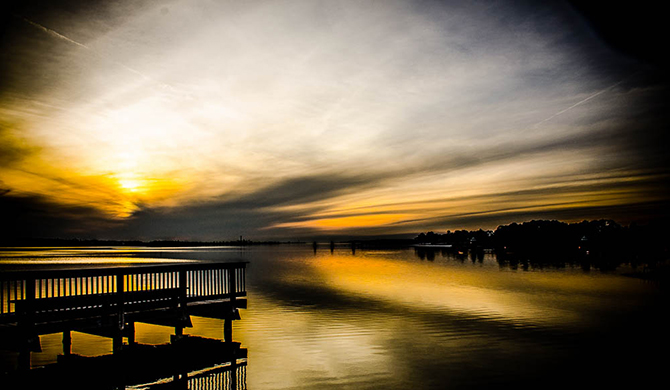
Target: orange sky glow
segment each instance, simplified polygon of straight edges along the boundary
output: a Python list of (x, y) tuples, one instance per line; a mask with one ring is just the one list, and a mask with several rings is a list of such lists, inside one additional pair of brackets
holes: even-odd
[(20, 236), (174, 239), (292, 238), (325, 235), (411, 235), (421, 231), (469, 228), (495, 228), (498, 224), (533, 219), (581, 220), (613, 217), (625, 223), (666, 215), (668, 173), (663, 143), (664, 117), (656, 117), (665, 86), (648, 81), (654, 66), (621, 53), (593, 34), (590, 25), (565, 3), (537, 6), (508, 4), (326, 1), (197, 2), (179, 0), (164, 2), (83, 3), (78, 9), (17, 7), (7, 20), (0, 62), (4, 81), (0, 86), (0, 197)]

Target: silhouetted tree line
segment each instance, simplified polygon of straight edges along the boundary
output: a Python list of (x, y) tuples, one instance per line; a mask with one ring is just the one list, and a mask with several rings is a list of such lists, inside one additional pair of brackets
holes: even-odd
[(475, 231), (459, 230), (453, 231), (448, 231), (444, 234), (435, 233), (431, 231), (427, 233), (420, 233), (415, 239), (415, 243), (436, 244), (447, 244), (462, 248), (480, 247), (485, 248), (493, 248), (493, 241), (492, 239), (494, 232), (490, 231), (485, 231), (481, 229)]
[(602, 220), (568, 223), (552, 220), (535, 220), (518, 224), (501, 225), (494, 231), (478, 230), (474, 231), (460, 230), (443, 234), (431, 232), (419, 234), (415, 239), (415, 243), (449, 244), (458, 250), (475, 250), (490, 249), (495, 251), (499, 262), (514, 266), (515, 262), (527, 267), (529, 262), (534, 266), (565, 264), (573, 262), (591, 265), (601, 269), (613, 269), (623, 263), (652, 267), (668, 259), (670, 255), (668, 247), (668, 226), (658, 223), (623, 226), (612, 220)]

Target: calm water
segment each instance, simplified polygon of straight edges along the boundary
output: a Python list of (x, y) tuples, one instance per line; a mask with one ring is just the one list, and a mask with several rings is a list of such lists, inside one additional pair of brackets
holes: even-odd
[[(172, 261), (181, 258), (202, 261), (249, 260), (247, 279), (249, 309), (240, 311), (242, 319), (234, 323), (234, 338), (249, 350), (246, 384), (248, 389), (408, 389), (482, 388), (500, 385), (527, 387), (566, 385), (649, 385), (663, 376), (668, 339), (661, 320), (666, 311), (665, 300), (654, 284), (620, 275), (621, 271), (606, 274), (576, 268), (515, 270), (499, 265), (492, 253), (474, 260), (439, 251), (434, 257), (419, 256), (414, 250), (352, 250), (344, 247), (331, 251), (323, 245), (315, 254), (310, 245), (241, 248), (67, 249), (0, 252), (0, 263), (9, 266), (85, 266)], [(85, 355), (111, 353), (111, 340), (74, 332), (72, 352)], [(33, 353), (33, 366), (53, 363), (61, 349), (61, 334), (42, 336), (43, 353)], [(173, 330), (165, 327), (137, 324), (138, 343), (167, 343)], [(193, 326), (186, 333), (222, 339), (222, 321), (193, 317)], [(1, 352), (3, 365), (10, 365), (14, 355)]]

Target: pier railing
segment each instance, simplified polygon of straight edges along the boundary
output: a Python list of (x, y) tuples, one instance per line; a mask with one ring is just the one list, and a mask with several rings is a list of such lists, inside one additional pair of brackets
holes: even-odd
[(145, 310), (149, 308), (174, 307), (185, 307), (191, 302), (229, 299), (233, 301), (238, 297), (246, 296), (246, 262), (234, 263), (194, 263), (173, 265), (141, 266), (126, 267), (4, 272), (0, 273), (0, 323), (12, 323), (27, 315), (34, 317), (65, 316), (70, 317), (83, 312), (93, 312)]

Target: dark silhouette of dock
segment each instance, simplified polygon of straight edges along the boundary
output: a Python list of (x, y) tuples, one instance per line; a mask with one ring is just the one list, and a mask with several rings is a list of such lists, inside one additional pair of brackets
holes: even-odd
[[(247, 352), (232, 340), (232, 322), (240, 318), (238, 309), (247, 308), (246, 291), (246, 262), (231, 263), (195, 263), (172, 265), (4, 272), (0, 274), (0, 344), (2, 348), (19, 352), (18, 372), (11, 375), (11, 381), (21, 384), (47, 383), (54, 378), (65, 380), (76, 371), (83, 378), (91, 375), (99, 381), (108, 378), (108, 382), (120, 385), (157, 382), (149, 388), (166, 388), (166, 384), (157, 379), (168, 377), (172, 378), (170, 388), (197, 388), (197, 379), (207, 377), (206, 383), (226, 383), (215, 388), (238, 388), (237, 377), (245, 374), (239, 370), (247, 364), (237, 360), (246, 358)], [(111, 338), (113, 347), (113, 354), (94, 357), (85, 357), (71, 354), (71, 331), (75, 331)], [(51, 333), (63, 333), (63, 354), (58, 356), (58, 363), (41, 370), (31, 370), (31, 353), (41, 352), (40, 336)], [(142, 345), (135, 342), (135, 322), (174, 327), (170, 344), (155, 346)], [(192, 326), (190, 315), (214, 318), (223, 320), (222, 340), (185, 336), (182, 329)]]

